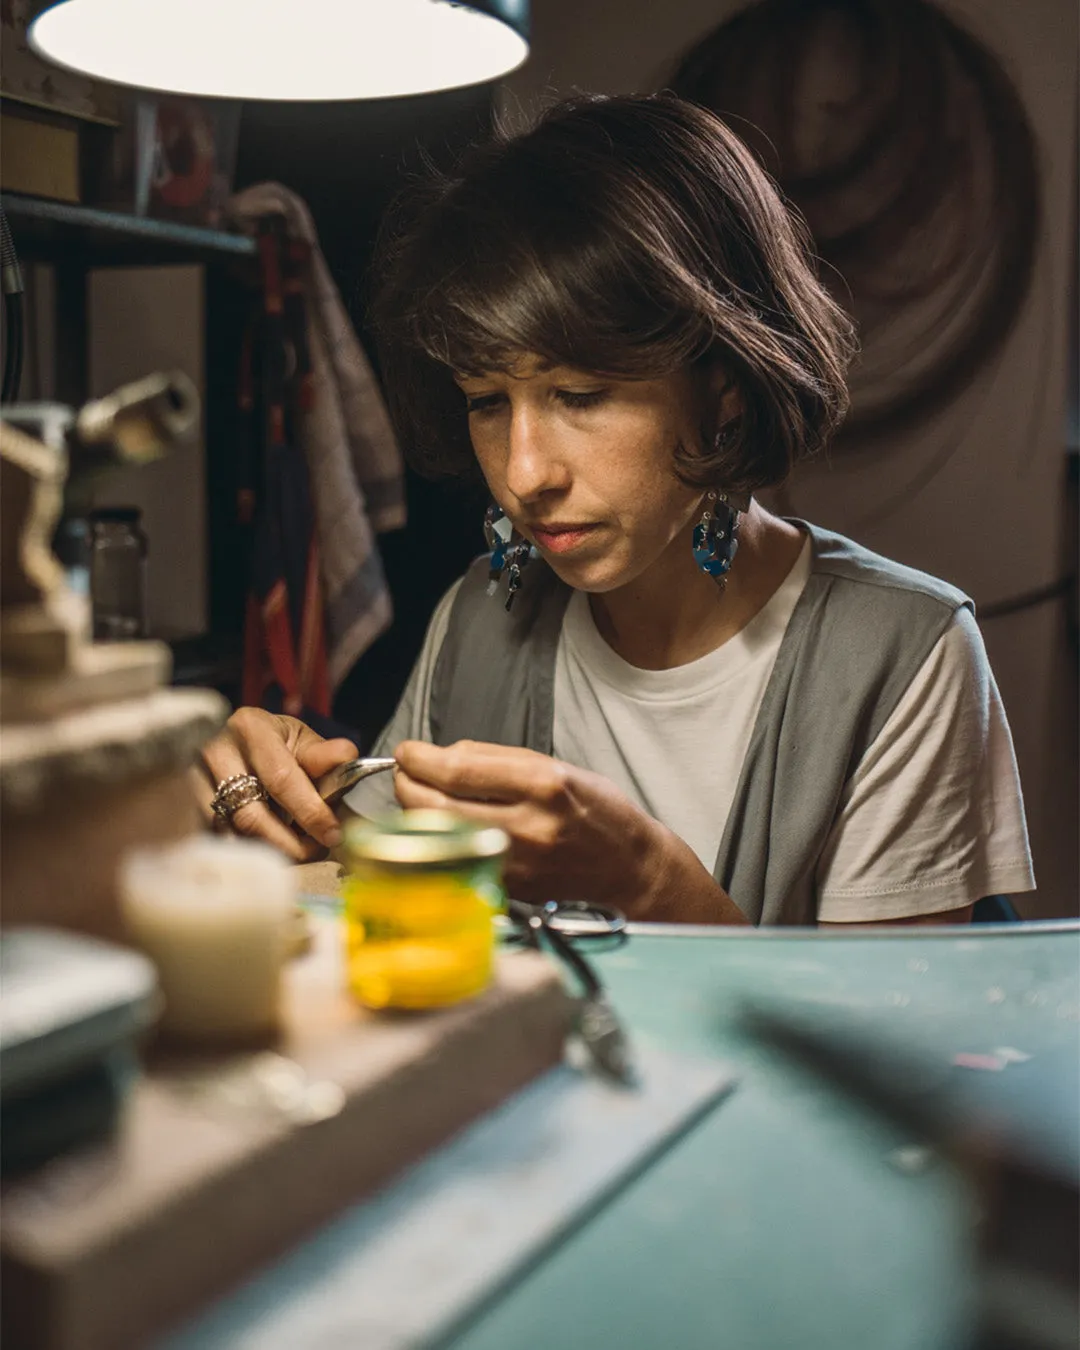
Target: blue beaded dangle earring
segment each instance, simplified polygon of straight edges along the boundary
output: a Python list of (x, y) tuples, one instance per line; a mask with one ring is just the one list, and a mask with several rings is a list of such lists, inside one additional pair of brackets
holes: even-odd
[[(707, 494), (701, 519), (694, 528), (692, 538), (693, 555), (698, 568), (716, 582), (720, 592), (726, 588), (726, 574), (730, 569), (738, 548), (737, 534), (740, 514), (749, 508), (749, 495), (744, 493), (729, 493), (710, 490)], [(729, 440), (734, 430), (733, 421), (720, 428), (715, 437), (715, 448), (719, 452)]]
[(508, 613), (521, 583), (521, 572), (533, 556), (532, 544), (514, 530), (509, 519), (494, 501), (486, 510), (484, 522), (484, 535), (491, 554), (487, 595), (494, 595), (500, 580), (505, 572), (508, 580), (505, 608)]
[(730, 502), (727, 494), (710, 491), (707, 495), (703, 515), (693, 531), (692, 545), (695, 562), (701, 571), (714, 579), (721, 591), (726, 587), (726, 574), (730, 569), (738, 548), (737, 532), (740, 512)]

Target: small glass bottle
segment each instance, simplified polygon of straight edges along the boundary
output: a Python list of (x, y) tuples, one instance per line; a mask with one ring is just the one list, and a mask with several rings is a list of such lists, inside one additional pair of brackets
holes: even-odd
[(94, 638), (98, 641), (121, 641), (145, 637), (145, 579), (147, 540), (140, 524), (141, 511), (133, 507), (102, 507), (91, 512), (90, 571)]
[(83, 516), (71, 515), (63, 518), (57, 527), (53, 541), (53, 550), (64, 571), (67, 587), (67, 602), (73, 625), (82, 641), (89, 641), (92, 635), (92, 604), (90, 580), (91, 550), (91, 531), (89, 522)]
[(490, 982), (494, 965), (495, 915), (506, 907), (501, 868), (510, 843), (506, 834), (498, 828), (477, 825), (441, 811), (405, 811), (381, 819), (359, 821), (346, 829), (347, 874), (344, 885), (348, 985), (356, 1000), (371, 1008), (425, 1009), (450, 1004), (480, 993)]

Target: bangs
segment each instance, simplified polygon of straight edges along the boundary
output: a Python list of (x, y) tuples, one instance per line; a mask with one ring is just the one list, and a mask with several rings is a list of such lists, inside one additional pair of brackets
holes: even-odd
[[(448, 202), (438, 249), (423, 246), (418, 256), (438, 261), (438, 271), (426, 267), (418, 278), (401, 337), (432, 360), (466, 376), (511, 369), (526, 352), (548, 363), (630, 378), (660, 376), (685, 366), (708, 351), (713, 341), (712, 325), (702, 321), (700, 298), (677, 294), (664, 268), (642, 251), (614, 248), (615, 230), (606, 231), (595, 201), (578, 209), (566, 182), (551, 183), (557, 211), (529, 192), (508, 190), (495, 201), (489, 186), (484, 202), (461, 200), (456, 192)], [(459, 221), (485, 219), (483, 235), (453, 225)]]

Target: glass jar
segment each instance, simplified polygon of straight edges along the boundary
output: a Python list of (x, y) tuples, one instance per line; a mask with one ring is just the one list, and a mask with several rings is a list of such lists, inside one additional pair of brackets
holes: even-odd
[(73, 624), (81, 641), (89, 641), (92, 635), (92, 605), (90, 579), (91, 545), (91, 530), (89, 522), (83, 516), (65, 516), (57, 527), (53, 542), (53, 550), (64, 571), (68, 594), (67, 598)]
[(145, 637), (145, 579), (147, 540), (140, 526), (141, 511), (133, 507), (103, 507), (90, 512), (90, 575), (94, 639), (100, 641), (120, 641)]
[(447, 1005), (478, 994), (489, 984), (493, 972), (495, 937), (494, 915), (506, 907), (501, 870), (510, 841), (499, 828), (477, 825), (442, 811), (404, 811), (381, 819), (358, 821), (345, 829), (347, 872), (344, 884), (348, 983), (354, 998), (369, 1008), (423, 1009)]

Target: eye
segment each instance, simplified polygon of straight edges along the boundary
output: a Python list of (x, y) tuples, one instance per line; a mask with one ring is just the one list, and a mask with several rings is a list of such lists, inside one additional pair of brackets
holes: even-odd
[(502, 393), (496, 392), (490, 394), (471, 396), (466, 396), (466, 407), (468, 415), (489, 413), (505, 401), (505, 397)]
[(556, 390), (558, 399), (567, 407), (577, 409), (591, 408), (600, 404), (608, 397), (608, 390), (603, 389), (588, 391), (576, 391), (564, 389)]

